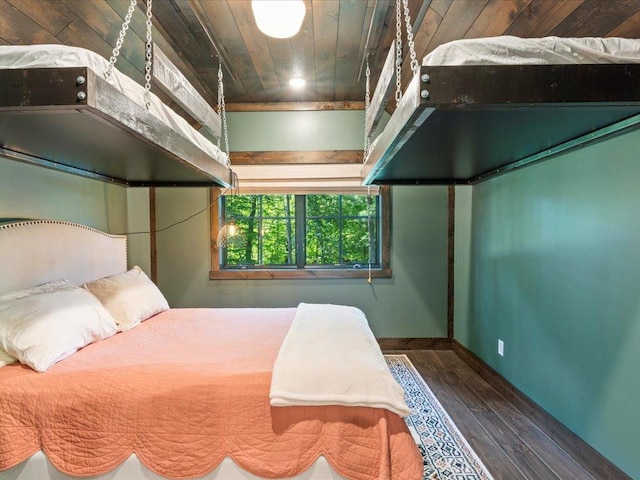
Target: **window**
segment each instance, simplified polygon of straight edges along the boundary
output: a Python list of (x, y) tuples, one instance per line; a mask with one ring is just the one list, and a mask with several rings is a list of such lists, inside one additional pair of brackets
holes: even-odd
[[(383, 187), (380, 195), (352, 194), (318, 194), (230, 195), (218, 198), (221, 189), (212, 188), (212, 227), (211, 232), (212, 260), (211, 279), (256, 278), (367, 278), (370, 261), (373, 277), (390, 277), (389, 258), (389, 188)], [(237, 228), (237, 235), (227, 235), (224, 240), (217, 239), (220, 226), (232, 224)]]

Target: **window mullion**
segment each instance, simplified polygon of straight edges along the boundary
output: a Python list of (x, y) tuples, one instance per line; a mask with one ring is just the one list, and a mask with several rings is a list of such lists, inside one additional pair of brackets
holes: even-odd
[(285, 203), (285, 217), (286, 227), (287, 257), (287, 264), (292, 264), (292, 253), (293, 247), (291, 239), (292, 233), (291, 218), (291, 214), (290, 195), (288, 194), (284, 197)]
[(305, 268), (306, 262), (306, 248), (305, 244), (306, 234), (306, 199), (304, 195), (295, 195), (295, 226), (296, 248), (296, 262), (297, 268), (301, 269)]

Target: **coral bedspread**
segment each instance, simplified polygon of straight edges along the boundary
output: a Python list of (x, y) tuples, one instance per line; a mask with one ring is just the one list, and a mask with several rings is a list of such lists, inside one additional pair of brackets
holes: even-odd
[(42, 448), (56, 467), (68, 474), (86, 476), (106, 473), (135, 453), (146, 466), (160, 475), (176, 478), (188, 478), (202, 475), (214, 469), (227, 455), (248, 472), (268, 478), (292, 476), (305, 470), (322, 454), (342, 476), (356, 480), (390, 479), (405, 480), (422, 479), (422, 461), (403, 419), (387, 410), (362, 407), (270, 407), (269, 398), (272, 366), (295, 313), (295, 309), (175, 309), (160, 314), (132, 330), (89, 346), (40, 374), (17, 363), (0, 369), (0, 470), (9, 469)]

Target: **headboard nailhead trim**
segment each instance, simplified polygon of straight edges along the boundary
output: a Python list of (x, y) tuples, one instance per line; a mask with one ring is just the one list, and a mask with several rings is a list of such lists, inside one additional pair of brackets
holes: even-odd
[(0, 225), (0, 230), (23, 227), (42, 224), (63, 225), (71, 227), (83, 229), (111, 238), (124, 238), (126, 247), (127, 235), (114, 235), (80, 224), (65, 221), (42, 219), (35, 220), (19, 221)]

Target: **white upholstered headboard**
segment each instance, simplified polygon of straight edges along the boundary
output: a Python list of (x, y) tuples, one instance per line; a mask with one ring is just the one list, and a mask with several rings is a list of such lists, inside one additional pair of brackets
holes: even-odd
[(10, 291), (28, 288), (59, 279), (63, 279), (77, 285), (106, 276), (127, 271), (127, 248), (126, 237), (110, 235), (82, 225), (62, 221), (44, 220), (27, 220), (0, 225), (0, 294)]

